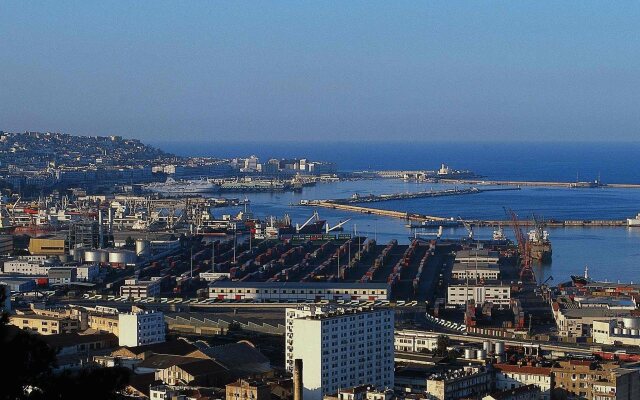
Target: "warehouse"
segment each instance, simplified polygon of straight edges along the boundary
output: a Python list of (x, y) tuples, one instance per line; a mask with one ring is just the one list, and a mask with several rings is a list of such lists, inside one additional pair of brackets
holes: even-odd
[(304, 282), (261, 282), (217, 281), (209, 285), (209, 298), (236, 300), (249, 299), (259, 301), (280, 301), (285, 302), (289, 301), (318, 300), (389, 300), (389, 286), (384, 283), (352, 283), (320, 282), (316, 283)]

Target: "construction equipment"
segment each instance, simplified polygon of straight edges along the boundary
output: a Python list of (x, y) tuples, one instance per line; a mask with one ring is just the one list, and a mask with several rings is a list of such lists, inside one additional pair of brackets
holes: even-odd
[(473, 240), (474, 236), (473, 227), (469, 222), (464, 220), (459, 216), (458, 215), (458, 220), (463, 224), (468, 233), (468, 239)]
[(344, 221), (340, 221), (339, 223), (332, 227), (330, 227), (328, 223), (325, 225), (326, 229), (326, 233), (328, 233), (334, 230), (338, 229), (351, 220), (351, 218), (349, 218)]
[(520, 224), (517, 214), (511, 208), (504, 208), (506, 215), (512, 220), (513, 224), (512, 224), (515, 236), (517, 241), (521, 264), (520, 275), (520, 280), (530, 279), (535, 281), (535, 276), (532, 269), (531, 264), (530, 246), (523, 233)]

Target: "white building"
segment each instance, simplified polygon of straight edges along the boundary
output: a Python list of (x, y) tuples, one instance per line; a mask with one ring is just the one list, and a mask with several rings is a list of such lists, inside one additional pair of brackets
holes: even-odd
[(619, 345), (617, 344), (640, 346), (640, 318), (636, 317), (624, 317), (626, 318), (616, 319), (593, 321), (592, 335), (594, 343), (598, 343), (612, 345)]
[(160, 293), (160, 279), (152, 279), (148, 281), (140, 281), (136, 279), (129, 279), (125, 280), (125, 285), (121, 286), (120, 291), (120, 295), (124, 297), (138, 299), (158, 296)]
[(482, 304), (489, 301), (495, 305), (509, 305), (511, 299), (510, 286), (506, 284), (492, 285), (461, 284), (459, 285), (450, 285), (447, 292), (449, 304), (462, 305), (466, 304), (470, 300), (474, 300), (476, 304)]
[(249, 299), (257, 301), (277, 301), (281, 302), (307, 300), (361, 300), (365, 301), (388, 300), (390, 292), (389, 285), (384, 283), (310, 282), (252, 282), (230, 281), (216, 281), (209, 285), (209, 298), (238, 300)]
[(10, 260), (4, 262), (3, 268), (3, 272), (7, 274), (13, 273), (17, 274), (26, 275), (35, 275), (46, 276), (48, 272), (52, 265), (43, 265), (43, 262), (37, 261), (32, 261), (20, 259)]
[(119, 346), (125, 346), (132, 347), (164, 342), (165, 340), (165, 323), (163, 313), (158, 311), (148, 311), (133, 305), (131, 312), (118, 314), (119, 338)]
[(77, 280), (80, 281), (92, 282), (98, 277), (99, 273), (99, 265), (95, 264), (84, 264), (86, 265), (81, 265), (77, 267)]
[(292, 373), (295, 359), (301, 359), (303, 363), (302, 379), (304, 387), (303, 396), (305, 400), (321, 400), (325, 395), (336, 393), (339, 389), (367, 384), (383, 389), (394, 387), (394, 351), (393, 347), (394, 321), (393, 310), (385, 308), (357, 308), (306, 306), (286, 309), (286, 368)]
[(481, 263), (454, 263), (452, 270), (452, 278), (461, 280), (469, 279), (498, 280), (500, 273), (500, 269), (497, 264)]
[(513, 389), (529, 385), (534, 385), (540, 389), (540, 398), (544, 400), (549, 400), (551, 397), (551, 391), (554, 384), (553, 379), (552, 369), (548, 367), (524, 366), (505, 364), (494, 364), (496, 389), (501, 391)]
[(439, 333), (423, 331), (409, 330), (401, 330), (395, 332), (394, 339), (394, 346), (396, 351), (407, 352), (414, 352), (418, 353), (427, 350), (434, 350), (437, 346), (437, 340), (440, 335)]

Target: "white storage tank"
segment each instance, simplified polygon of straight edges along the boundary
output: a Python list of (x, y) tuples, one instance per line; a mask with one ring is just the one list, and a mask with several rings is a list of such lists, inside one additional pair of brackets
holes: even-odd
[(466, 348), (464, 351), (464, 358), (467, 359), (472, 360), (470, 359), (475, 359), (476, 355), (476, 350), (474, 349)]
[(620, 335), (622, 333), (622, 329), (618, 327), (615, 327), (613, 331), (614, 335)]
[(149, 255), (150, 255), (151, 246), (150, 245), (150, 241), (145, 239), (137, 239), (136, 242), (136, 253), (138, 256), (145, 257)]
[(84, 253), (83, 258), (84, 262), (89, 263), (107, 263), (108, 261), (108, 253), (102, 250), (85, 250)]
[(625, 328), (632, 329), (640, 329), (640, 318), (630, 317), (624, 317), (623, 320), (623, 324)]
[(503, 341), (499, 341), (495, 343), (495, 354), (498, 355), (503, 355), (505, 352), (505, 345)]
[(83, 259), (85, 249), (83, 248), (73, 248), (69, 250), (70, 257), (71, 256), (72, 256), (74, 261), (76, 261), (81, 262)]
[(631, 329), (631, 336), (639, 336), (640, 334), (640, 330), (638, 329)]
[(135, 252), (127, 250), (110, 250), (108, 254), (108, 262), (113, 265), (113, 264), (118, 265), (128, 265), (135, 264), (137, 260), (137, 256)]
[(486, 359), (487, 357), (487, 352), (483, 349), (477, 351), (477, 359), (482, 360)]
[(490, 341), (484, 341), (483, 344), (483, 350), (488, 353), (490, 353), (492, 350), (492, 346)]
[(624, 328), (623, 331), (623, 335), (627, 336), (630, 335), (631, 330), (627, 328)]

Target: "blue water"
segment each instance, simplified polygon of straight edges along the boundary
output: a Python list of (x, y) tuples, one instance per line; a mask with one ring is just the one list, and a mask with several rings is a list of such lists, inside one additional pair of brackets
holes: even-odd
[[(255, 154), (264, 159), (274, 157), (305, 157), (336, 162), (340, 170), (387, 169), (434, 169), (443, 161), (458, 169), (470, 169), (491, 179), (573, 181), (578, 173), (581, 180), (594, 179), (600, 174), (604, 182), (640, 183), (640, 148), (639, 144), (464, 144), (372, 144), (362, 145), (348, 144), (243, 143), (235, 144), (177, 143), (163, 149), (184, 155), (205, 155), (225, 158)], [(502, 191), (460, 196), (404, 200), (369, 204), (374, 207), (440, 216), (485, 219), (506, 219), (503, 207), (510, 207), (522, 218), (528, 218), (533, 214), (546, 219), (625, 219), (640, 213), (640, 189), (581, 189), (526, 187), (518, 191)], [(640, 282), (640, 228), (549, 228), (553, 247), (553, 261), (550, 266), (536, 267), (539, 277), (553, 276), (556, 283), (566, 280), (573, 274), (581, 274), (587, 264), (593, 278)], [(304, 188), (303, 193), (247, 194), (252, 203), (252, 210), (258, 217), (290, 215), (294, 221), (301, 223), (314, 212), (311, 208), (292, 206), (302, 199), (323, 199), (348, 197), (355, 193), (376, 194), (445, 189), (453, 186), (427, 183), (409, 183), (398, 180), (373, 180), (321, 184)], [(386, 242), (392, 238), (408, 243), (410, 231), (402, 220), (319, 208), (320, 216), (332, 223), (352, 217), (346, 228)], [(445, 237), (463, 237), (467, 232), (462, 228), (445, 230)], [(489, 238), (492, 232), (490, 228), (477, 229), (476, 237)], [(218, 214), (239, 212), (239, 208), (217, 210)], [(504, 231), (512, 237), (510, 229)], [(236, 198), (244, 195), (230, 194)]]

